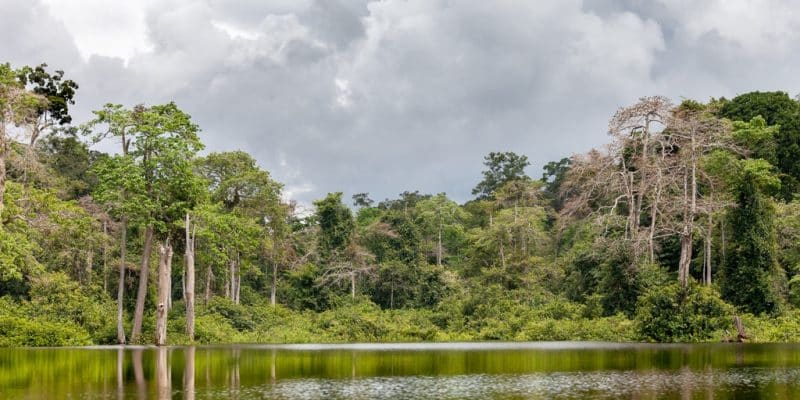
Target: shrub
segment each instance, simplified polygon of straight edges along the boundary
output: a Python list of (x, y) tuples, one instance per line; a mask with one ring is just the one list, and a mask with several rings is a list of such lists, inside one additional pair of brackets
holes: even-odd
[(88, 345), (92, 343), (88, 333), (80, 327), (70, 323), (53, 322), (40, 319), (34, 319), (3, 315), (0, 318), (0, 347), (25, 346), (63, 346)]
[(253, 319), (253, 317), (244, 305), (235, 304), (232, 300), (222, 297), (214, 297), (208, 303), (206, 312), (219, 314), (226, 319), (235, 329), (252, 331), (256, 328), (257, 324)]
[(691, 283), (686, 288), (682, 288), (679, 284), (675, 283), (668, 286), (648, 291), (639, 301), (635, 320), (637, 332), (642, 340), (664, 342), (685, 342), (709, 340), (731, 323), (731, 317), (734, 312), (733, 307), (721, 300), (717, 292), (710, 288)]

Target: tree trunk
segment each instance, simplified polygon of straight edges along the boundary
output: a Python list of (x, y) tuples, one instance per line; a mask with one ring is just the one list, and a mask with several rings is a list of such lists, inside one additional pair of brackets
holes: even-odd
[(726, 261), (726, 231), (725, 222), (725, 218), (724, 214), (720, 221), (721, 225), (721, 243), (720, 247), (721, 253), (720, 252), (721, 258), (721, 265), (725, 265)]
[(225, 287), (225, 297), (233, 301), (233, 292), (234, 270), (234, 262), (232, 259), (229, 263), (229, 270), (227, 276), (227, 281)]
[(85, 281), (86, 286), (90, 286), (91, 284), (93, 271), (94, 253), (92, 249), (87, 250), (86, 261), (86, 283)]
[(107, 237), (107, 221), (103, 221), (103, 245), (102, 249), (103, 265), (103, 291), (107, 293), (108, 289), (108, 252), (106, 239)]
[(271, 290), (270, 299), (270, 303), (272, 307), (276, 307), (276, 289), (277, 277), (278, 267), (277, 262), (273, 262), (272, 275)]
[(190, 218), (187, 212), (186, 219), (186, 245), (185, 256), (186, 264), (184, 285), (185, 287), (186, 314), (186, 329), (190, 341), (194, 341), (194, 319), (195, 297), (195, 272), (194, 257), (195, 253), (194, 236), (190, 231)]
[(238, 252), (237, 254), (236, 265), (235, 269), (236, 273), (235, 288), (234, 294), (235, 298), (235, 304), (240, 304), (240, 293), (241, 281), (240, 260), (240, 256)]
[[(683, 227), (683, 231), (681, 235), (681, 250), (679, 266), (679, 279), (681, 286), (685, 287), (688, 283), (689, 269), (691, 264), (692, 250), (692, 243), (694, 223), (694, 218), (696, 214), (697, 202), (696, 162), (693, 157), (691, 161), (691, 173), (690, 177), (684, 176), (684, 201), (685, 207)], [(694, 154), (694, 135), (692, 138), (692, 154)]]
[(704, 273), (703, 280), (705, 285), (710, 286), (712, 282), (711, 275), (712, 263), (711, 259), (712, 245), (712, 234), (713, 222), (710, 214), (709, 213), (708, 222), (708, 227), (706, 231), (705, 243), (704, 260)]
[(3, 224), (2, 215), (4, 208), (4, 197), (6, 177), (6, 162), (7, 152), (5, 140), (5, 134), (4, 121), (0, 121), (0, 128), (3, 132), (0, 132), (0, 229), (3, 229)]
[(651, 263), (655, 263), (654, 247), (655, 237), (658, 215), (658, 207), (660, 200), (661, 193), (662, 175), (661, 169), (659, 167), (657, 171), (657, 176), (655, 197), (651, 206), (651, 211), (650, 226), (648, 238), (648, 245), (649, 259)]
[(153, 230), (153, 225), (148, 225), (145, 232), (142, 260), (139, 277), (139, 284), (137, 294), (136, 305), (131, 336), (131, 342), (138, 342), (141, 332), (141, 328), (144, 310), (144, 304), (146, 299), (148, 282), (150, 257), (152, 248)]
[(165, 345), (167, 341), (167, 325), (168, 303), (170, 293), (169, 280), (171, 265), (172, 249), (167, 240), (167, 244), (159, 246), (159, 255), (158, 280), (156, 325), (155, 344), (159, 346)]
[(437, 266), (441, 266), (442, 256), (442, 225), (440, 221), (438, 232), (437, 251)]
[(211, 267), (210, 264), (207, 268), (206, 281), (204, 299), (204, 303), (207, 305), (211, 297), (211, 291), (213, 276), (213, 272)]
[(506, 261), (505, 257), (504, 246), (502, 238), (501, 239), (499, 245), (499, 253), (501, 260), (501, 265), (504, 270), (505, 270), (506, 266)]
[(355, 273), (354, 271), (350, 273), (351, 287), (351, 297), (354, 301), (355, 298), (356, 277)]
[(747, 335), (743, 324), (739, 316), (737, 314), (734, 318), (734, 321), (735, 327), (737, 331), (737, 341), (742, 343), (745, 339), (749, 339), (748, 335)]
[(123, 323), (123, 301), (125, 285), (126, 254), (127, 240), (127, 219), (123, 216), (121, 223), (121, 240), (120, 253), (119, 276), (117, 299), (117, 340), (119, 344), (125, 344), (126, 340)]

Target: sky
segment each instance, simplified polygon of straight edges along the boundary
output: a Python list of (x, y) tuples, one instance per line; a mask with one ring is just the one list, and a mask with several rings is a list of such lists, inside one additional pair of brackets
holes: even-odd
[(794, 97), (800, 89), (800, 8), (792, 1), (705, 0), (539, 0), (535, 1), (483, 0), (156, 0), (132, 1), (82, 0), (0, 0), (0, 61), (17, 66), (47, 63), (81, 85), (72, 114), (77, 122), (85, 121), (105, 103), (154, 104), (174, 101), (200, 125), (207, 151), (246, 150), (285, 187), (285, 196), (307, 204), (329, 192), (369, 193), (373, 199), (393, 198), (405, 190), (447, 194), (458, 201), (466, 201), (481, 176), (483, 157), (491, 151), (511, 151), (528, 156), (532, 164), (527, 173), (538, 178), (545, 163), (607, 143), (607, 122), (616, 110), (644, 96), (665, 95), (675, 100), (733, 96), (753, 90), (782, 90)]

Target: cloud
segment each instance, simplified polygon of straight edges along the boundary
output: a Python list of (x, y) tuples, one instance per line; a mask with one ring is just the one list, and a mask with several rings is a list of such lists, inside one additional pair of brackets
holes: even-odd
[(66, 8), (50, 0), (45, 4), (1, 0), (0, 34), (20, 39), (4, 43), (3, 52), (14, 65), (47, 61), (81, 83), (75, 119), (86, 118), (106, 101), (128, 104), (175, 101), (201, 125), (208, 151), (246, 149), (286, 187), (288, 194), (307, 204), (330, 191), (369, 192), (379, 200), (407, 190), (448, 193), (464, 201), (480, 177), (482, 157), (490, 151), (509, 150), (528, 155), (535, 165), (529, 171), (535, 177), (544, 163), (606, 142), (606, 123), (616, 109), (650, 93), (692, 97), (728, 96), (758, 88), (796, 91), (798, 17), (788, 1), (755, 8), (744, 2), (642, 2), (630, 0), (564, 0), (543, 2), (422, 0), (315, 0), (269, 1), (173, 0), (129, 4), (113, 10), (85, 0), (90, 7)]

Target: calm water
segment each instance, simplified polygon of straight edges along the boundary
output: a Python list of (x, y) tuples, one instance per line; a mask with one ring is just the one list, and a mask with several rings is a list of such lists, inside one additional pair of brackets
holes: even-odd
[(558, 342), (554, 343), (499, 343), (465, 344), (238, 346), (153, 348), (147, 347), (125, 347), (34, 349), (0, 349), (0, 399), (151, 399), (155, 398), (214, 399), (582, 399), (757, 399), (761, 398), (800, 399), (800, 345), (751, 345), (729, 344), (697, 345), (638, 345)]

